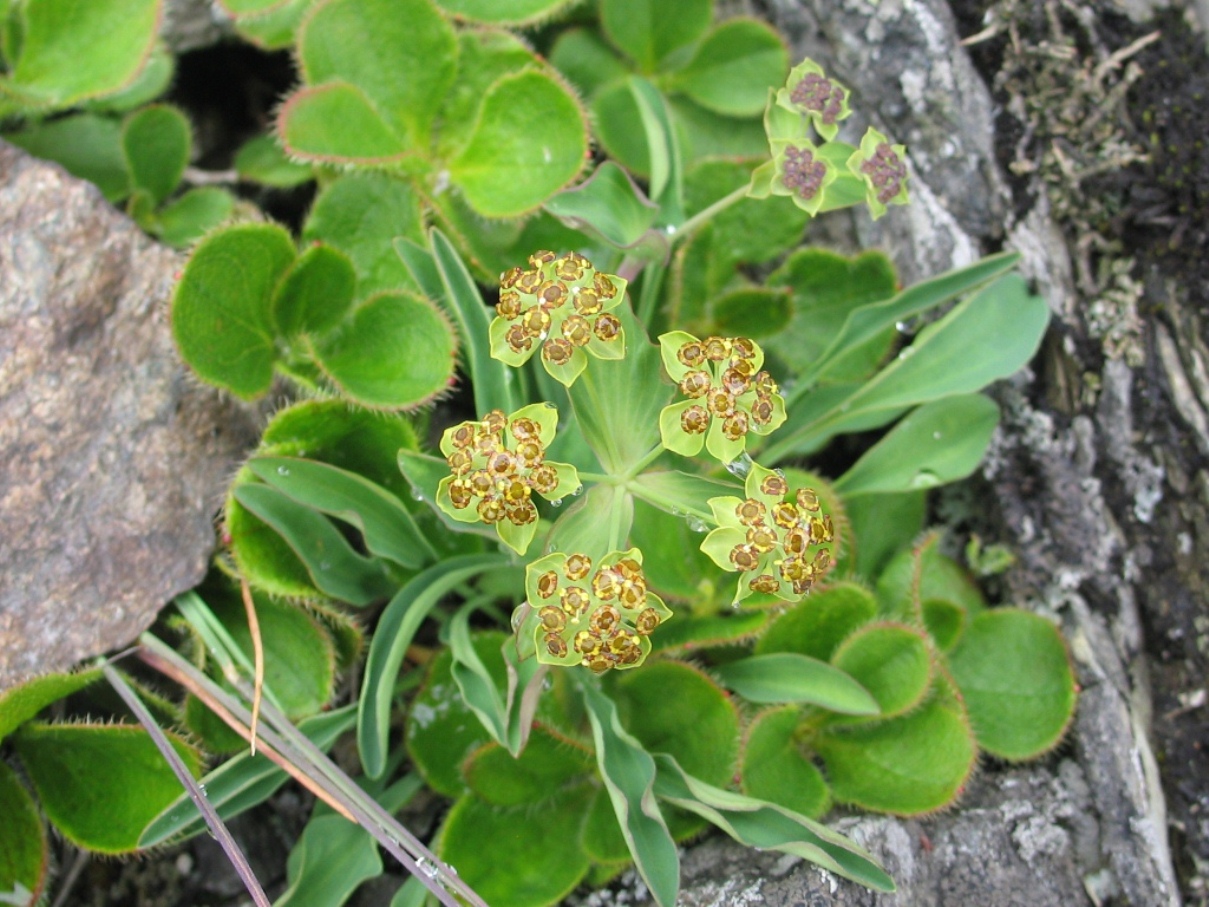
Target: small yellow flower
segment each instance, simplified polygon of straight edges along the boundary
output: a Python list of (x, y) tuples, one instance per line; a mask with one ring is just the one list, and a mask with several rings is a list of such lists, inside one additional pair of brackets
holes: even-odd
[(501, 540), (523, 555), (536, 532), (538, 516), (532, 496), (534, 492), (552, 501), (578, 491), (580, 483), (575, 466), (545, 460), (545, 450), (554, 437), (557, 421), (557, 410), (548, 404), (533, 404), (507, 416), (497, 409), (489, 413), (480, 422), (468, 421), (445, 430), (440, 445), (452, 473), (438, 484), (436, 503), (441, 510), (458, 522), (483, 522), (494, 526)]

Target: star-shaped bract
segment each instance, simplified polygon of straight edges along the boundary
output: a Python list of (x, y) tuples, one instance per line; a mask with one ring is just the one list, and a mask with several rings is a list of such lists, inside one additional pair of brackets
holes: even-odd
[(503, 273), (496, 317), (490, 325), (490, 349), (493, 357), (511, 366), (520, 366), (540, 350), (542, 364), (550, 375), (569, 387), (586, 367), (588, 353), (600, 359), (621, 359), (625, 352), (625, 339), (620, 319), (612, 311), (623, 301), (627, 281), (619, 277), (596, 271), (587, 258), (572, 252), (560, 257), (549, 251), (540, 251), (529, 257), (530, 271), (515, 267)]
[(724, 465), (738, 458), (745, 450), (748, 431), (766, 435), (780, 426), (786, 419), (784, 400), (769, 372), (760, 370), (764, 352), (749, 338), (708, 337), (703, 341), (681, 330), (659, 336), (662, 359), (668, 373), (687, 399), (664, 408), (659, 419), (663, 447), (685, 456), (696, 456), (703, 446)]
[(557, 424), (557, 409), (551, 404), (540, 403), (527, 406), (507, 417), (501, 410), (490, 411), (481, 422), (467, 421), (445, 430), (440, 443), (441, 452), (446, 456), (452, 474), (439, 482), (436, 499), (437, 506), (456, 521), (467, 523), (481, 522), (494, 525), (501, 540), (520, 554), (524, 554), (536, 532), (538, 516), (532, 497), (533, 491), (549, 500), (558, 500), (577, 491), (581, 484), (574, 465), (545, 460), (546, 447), (553, 441)]
[(594, 565), (590, 558), (580, 553), (555, 552), (531, 563), (526, 569), (527, 605), (536, 616), (532, 629), (538, 662), (565, 666), (582, 665), (599, 674), (616, 667), (620, 671), (640, 665), (651, 651), (650, 634), (673, 614), (656, 594), (648, 590), (642, 567), (642, 553), (637, 548), (609, 553)]
[(823, 68), (810, 59), (806, 59), (791, 70), (784, 87), (777, 91), (775, 103), (782, 108), (809, 117), (819, 135), (827, 141), (833, 140), (838, 132), (838, 123), (850, 115), (849, 90), (839, 83), (826, 76)]
[(731, 496), (712, 498), (709, 503), (718, 527), (706, 536), (700, 548), (722, 569), (740, 573), (735, 603), (757, 594), (764, 602), (797, 601), (829, 570), (833, 562), (830, 545), (835, 538), (831, 517), (823, 513), (817, 496), (812, 489), (799, 489), (788, 501), (789, 487), (783, 476), (754, 463), (745, 481), (746, 500)]

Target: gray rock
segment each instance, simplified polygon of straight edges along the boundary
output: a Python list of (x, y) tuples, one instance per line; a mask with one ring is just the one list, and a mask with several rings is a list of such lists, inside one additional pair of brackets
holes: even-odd
[(209, 46), (232, 34), (231, 20), (217, 6), (214, 0), (166, 0), (163, 22), (161, 28), (161, 35), (172, 53), (179, 54)]
[(149, 240), (134, 224), (109, 206), (95, 188), (0, 141), (0, 464), (0, 690), (31, 674), (67, 668), (79, 660), (126, 644), (150, 623), (169, 598), (200, 581), (214, 544), (213, 518), (236, 457), (254, 437), (251, 416), (192, 379), (177, 358), (170, 336), (166, 304), (181, 256)]

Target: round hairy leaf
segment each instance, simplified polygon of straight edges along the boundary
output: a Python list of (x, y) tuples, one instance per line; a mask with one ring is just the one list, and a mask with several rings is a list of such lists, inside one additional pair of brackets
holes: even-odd
[(410, 151), (404, 140), (386, 123), (359, 87), (341, 81), (299, 90), (281, 107), (277, 124), (277, 134), (292, 156), (321, 163), (350, 163), (373, 164), (399, 160)]
[(740, 767), (742, 791), (749, 796), (775, 803), (810, 818), (818, 818), (831, 807), (831, 795), (821, 772), (805, 754), (796, 736), (802, 713), (797, 706), (784, 706), (764, 711), (754, 719), (749, 727), (744, 741)]
[(60, 164), (73, 175), (94, 183), (109, 202), (115, 202), (129, 195), (130, 187), (122, 145), (121, 125), (116, 119), (91, 113), (78, 113), (54, 120), (34, 123), (18, 132), (5, 132), (4, 140), (34, 155)]
[(939, 696), (912, 713), (892, 719), (819, 734), (813, 741), (814, 748), (822, 756), (835, 800), (868, 809), (900, 815), (915, 815), (935, 811), (951, 803), (961, 791), (976, 762), (977, 747), (966, 717), (956, 706)]
[[(305, 82), (312, 86), (343, 84), (352, 88), (364, 99), (365, 110), (374, 112), (385, 132), (380, 138), (393, 137), (399, 151), (425, 147), (441, 105), (456, 75), (457, 44), (453, 27), (429, 0), (326, 0), (316, 6), (303, 25), (299, 39), (299, 57)], [(357, 150), (356, 136), (340, 137), (345, 128), (339, 118), (327, 124), (327, 140), (340, 142), (339, 159), (360, 160), (391, 156), (386, 143)]]
[(696, 42), (707, 31), (713, 14), (713, 0), (678, 0), (674, 14), (659, 0), (602, 0), (600, 7), (601, 22), (610, 41), (633, 60), (644, 73), (654, 72), (673, 53)]
[(148, 192), (156, 205), (161, 204), (176, 188), (189, 161), (192, 139), (190, 124), (184, 114), (175, 107), (165, 104), (154, 104), (142, 108), (128, 117), (123, 125), (122, 142), (125, 158), (133, 187)]
[[(787, 331), (767, 344), (768, 348), (797, 372), (809, 368), (840, 334), (849, 315), (858, 307), (892, 297), (898, 287), (893, 266), (883, 253), (869, 251), (851, 259), (823, 249), (804, 249), (793, 253), (769, 278), (768, 285), (789, 287), (793, 291), (794, 317)], [(843, 352), (827, 372), (829, 381), (861, 380), (872, 373), (888, 352), (895, 336), (894, 326), (890, 326)]]
[(521, 26), (551, 17), (578, 0), (437, 0), (439, 6), (447, 12), (460, 18), (483, 23), (511, 26)]
[(842, 559), (838, 569), (841, 573), (850, 571), (868, 582), (873, 580), (896, 553), (910, 546), (922, 532), (926, 515), (927, 493), (922, 490), (909, 493), (858, 497), (845, 501), (847, 513), (854, 537), (854, 550), (849, 564)]
[(160, 238), (163, 242), (177, 248), (188, 246), (229, 219), (235, 213), (236, 199), (228, 190), (213, 186), (204, 186), (191, 189), (162, 208), (158, 214), (156, 227)]
[(234, 166), (242, 180), (255, 182), (275, 188), (291, 188), (311, 180), (315, 177), (311, 167), (293, 162), (285, 154), (278, 142), (270, 135), (260, 135), (248, 140), (235, 155)]
[(922, 602), (922, 614), (925, 627), (941, 651), (950, 651), (963, 634), (968, 616), (965, 609), (948, 600), (932, 598)]
[(980, 591), (964, 569), (950, 558), (939, 551), (939, 535), (930, 534), (913, 549), (901, 552), (891, 560), (877, 581), (876, 593), (882, 612), (894, 615), (913, 615), (917, 613), (923, 601), (936, 598), (947, 600), (962, 607), (973, 615), (985, 609), (985, 602)]
[(882, 717), (892, 717), (908, 711), (918, 705), (927, 693), (932, 676), (932, 660), (924, 631), (900, 624), (878, 623), (862, 627), (846, 639), (834, 652), (831, 662), (861, 683), (877, 700)]
[(628, 845), (620, 827), (607, 789), (600, 787), (590, 806), (582, 828), (580, 842), (583, 849), (594, 862), (601, 864), (627, 864), (633, 860)]
[(38, 903), (45, 886), (48, 868), (47, 842), (44, 825), (35, 803), (15, 774), (4, 762), (0, 762), (0, 814), (5, 818), (0, 824), (0, 893), (28, 894), (28, 900), (11, 900), (6, 903), (34, 905)]
[(7, 77), (16, 93), (29, 97), (44, 105), (65, 108), (84, 100), (119, 91), (135, 81), (155, 46), (160, 16), (160, 0), (40, 0), (21, 5), (22, 32), (20, 53), (13, 60)]
[(600, 87), (627, 75), (629, 70), (625, 63), (595, 30), (579, 27), (564, 30), (559, 35), (549, 52), (548, 59), (575, 87), (583, 98), (591, 98)]
[(1021, 760), (1033, 758), (1052, 748), (1062, 736), (1072, 716), (1076, 699), (1075, 681), (1065, 645), (1056, 627), (1040, 616), (1015, 608), (1002, 608), (976, 615), (949, 659), (952, 674), (965, 700), (980, 747), (1004, 759)]
[(741, 336), (753, 338), (761, 341), (784, 330), (792, 318), (792, 299), (786, 291), (756, 287), (749, 287), (728, 292), (710, 303), (710, 313), (717, 332), (729, 336)]
[(438, 855), (455, 868), (463, 881), (494, 907), (542, 907), (557, 903), (579, 883), (589, 868), (589, 859), (579, 845), (579, 832), (594, 790), (586, 783), (561, 792), (542, 804), (539, 814), (535, 815), (531, 806), (499, 807), (471, 795), (465, 796), (452, 807), (439, 834)]
[(447, 388), (454, 371), (456, 343), (451, 326), (433, 304), (419, 296), (401, 292), (383, 292), (364, 302), (343, 325), (327, 334), (313, 339), (312, 346), (319, 365), (343, 393), (358, 403), (371, 408), (392, 409), (412, 408), (430, 401)]
[[(756, 610), (735, 612), (729, 611), (714, 615), (693, 616), (686, 614), (677, 614), (676, 620), (661, 629), (652, 639), (654, 651), (689, 651), (736, 645), (748, 641), (757, 636), (768, 622), (772, 612), (765, 610)], [(649, 550), (643, 549), (650, 560), (653, 556)]]
[(86, 103), (84, 108), (97, 113), (125, 113), (149, 103), (163, 95), (170, 88), (175, 71), (175, 57), (161, 42), (155, 48), (135, 79), (118, 92), (100, 97)]
[(404, 237), (419, 243), (423, 238), (419, 204), (414, 192), (407, 182), (383, 172), (362, 170), (344, 174), (325, 186), (313, 205), (303, 229), (303, 241), (308, 242), (320, 241), (341, 251), (352, 260), (357, 276), (356, 294), (359, 299), (380, 291), (414, 288), (415, 283), (391, 245), (397, 237)]
[(266, 392), (271, 384), (276, 350), (270, 303), (277, 283), (296, 256), (291, 236), (279, 226), (267, 224), (242, 224), (211, 235), (197, 246), (172, 297), (171, 314), (173, 335), (183, 358), (202, 379), (248, 400)]
[(687, 66), (676, 75), (675, 86), (706, 109), (731, 117), (755, 117), (763, 111), (768, 100), (769, 90), (783, 83), (789, 68), (788, 51), (779, 35), (765, 23), (752, 19), (740, 17), (725, 21), (712, 30), (698, 46)]
[(278, 286), (272, 304), (277, 330), (287, 336), (327, 330), (339, 323), (346, 314), (353, 300), (356, 274), (351, 260), (337, 249), (317, 243), (306, 249), (295, 261)]
[[(14, 738), (16, 749), (35, 788), (45, 814), (68, 840), (83, 848), (105, 854), (127, 853), (136, 849), (141, 831), (181, 793), (181, 784), (145, 730), (134, 726), (30, 723)], [(195, 777), (201, 775), (198, 754), (173, 734), (168, 737)]]
[(518, 758), (513, 758), (504, 746), (493, 741), (471, 754), (461, 768), (465, 782), (473, 793), (489, 803), (499, 806), (513, 806), (543, 802), (556, 795), (570, 783), (582, 783), (593, 772), (595, 761), (591, 750), (539, 724), (534, 725), (524, 749)]
[(286, 5), (290, 0), (216, 0), (217, 4), (231, 17), (260, 14), (271, 12)]
[(836, 647), (857, 628), (874, 617), (877, 610), (876, 601), (868, 590), (855, 583), (842, 582), (811, 593), (798, 604), (775, 619), (758, 642), (755, 650), (757, 654), (788, 652), (804, 655), (823, 661), (829, 661)]
[(564, 86), (546, 72), (532, 70), (499, 78), (485, 97), (475, 130), (458, 156), (449, 165), (451, 179), (460, 187), (471, 206), (487, 217), (511, 217), (531, 211), (574, 179), (582, 169), (587, 151), (587, 131), (580, 105)]
[(297, 31), (305, 15), (313, 5), (313, 0), (289, 0), (267, 12), (255, 15), (241, 16), (234, 21), (235, 30), (242, 38), (259, 47), (268, 50), (283, 49), (294, 45)]
[[(469, 790), (460, 771), (467, 759), (490, 740), (488, 733), (470, 708), (466, 705), (452, 676), (452, 652), (445, 647), (432, 662), (423, 687), (413, 700), (405, 728), (405, 740), (409, 755), (429, 786), (439, 793), (453, 798)], [(506, 669), (500, 647), (505, 637), (502, 632), (477, 634), (472, 640), (475, 651), (501, 688), (506, 686)]]
[(590, 108), (593, 127), (596, 136), (612, 158), (632, 173), (640, 177), (649, 177), (651, 172), (650, 152), (645, 132), (641, 127), (641, 114), (628, 80), (622, 79), (606, 85), (592, 97)]
[(686, 772), (710, 784), (725, 785), (730, 779), (738, 752), (739, 725), (735, 704), (715, 682), (699, 670), (681, 662), (660, 661), (650, 663), (641, 670), (619, 675), (613, 688), (621, 719), (626, 729), (635, 736), (648, 752), (671, 754)]
[(463, 148), (475, 128), (482, 105), (492, 85), (503, 76), (513, 74), (538, 63), (538, 58), (517, 35), (497, 29), (463, 31), (459, 36), (459, 65), (456, 79), (442, 107), (438, 151), (439, 157), (451, 157)]
[(0, 742), (26, 721), (33, 718), (43, 709), (57, 701), (75, 693), (97, 680), (101, 675), (98, 668), (74, 673), (54, 673), (31, 679), (0, 694)]

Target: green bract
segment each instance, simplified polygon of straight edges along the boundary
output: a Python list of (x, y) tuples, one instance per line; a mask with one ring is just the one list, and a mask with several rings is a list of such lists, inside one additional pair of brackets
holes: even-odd
[(709, 533), (700, 547), (719, 567), (741, 573), (734, 600), (738, 602), (758, 593), (757, 602), (771, 600), (796, 601), (827, 573), (833, 562), (831, 543), (836, 539), (831, 516), (822, 512), (818, 497), (812, 489), (798, 488), (792, 501), (785, 500), (791, 491), (784, 476), (753, 464), (745, 482), (746, 499), (728, 496), (713, 498), (709, 501), (718, 528)]
[(490, 325), (491, 355), (511, 366), (521, 366), (540, 349), (542, 363), (547, 372), (564, 385), (570, 386), (586, 367), (588, 354), (601, 359), (622, 359), (625, 354), (625, 335), (619, 318), (610, 312), (623, 303), (627, 280), (597, 271), (586, 258), (573, 252), (557, 258), (553, 252), (541, 251), (530, 256), (531, 269), (512, 268), (501, 276), (497, 315)]
[(905, 147), (900, 144), (891, 145), (886, 137), (875, 129), (869, 128), (862, 139), (860, 147), (847, 161), (848, 170), (861, 176), (867, 187), (867, 202), (875, 220), (884, 214), (889, 204), (901, 205), (907, 202), (906, 178), (908, 174), (905, 162)]
[(695, 456), (704, 445), (709, 453), (723, 463), (729, 463), (744, 454), (748, 432), (766, 436), (786, 421), (784, 402), (772, 377), (760, 368), (763, 363), (763, 350), (748, 338), (709, 337), (703, 341), (680, 330), (661, 335), (659, 340), (663, 363), (667, 372), (687, 399), (664, 408), (659, 419), (662, 442), (667, 449), (686, 456)]
[(648, 590), (642, 567), (642, 553), (637, 549), (611, 552), (595, 564), (585, 554), (556, 552), (534, 561), (526, 569), (526, 603), (522, 608), (522, 628), (530, 627), (539, 662), (554, 665), (584, 665), (597, 674), (613, 668), (623, 670), (640, 666), (651, 649), (650, 634), (672, 614), (658, 596)]
[(792, 69), (784, 87), (778, 89), (775, 96), (778, 107), (808, 117), (818, 134), (828, 141), (834, 139), (838, 131), (838, 123), (851, 115), (849, 100), (850, 93), (847, 88), (826, 76), (822, 67), (810, 59), (806, 59)]
[(532, 497), (533, 491), (553, 502), (579, 491), (580, 482), (574, 465), (546, 460), (546, 449), (554, 439), (558, 412), (548, 404), (533, 404), (507, 416), (501, 411), (493, 410), (480, 422), (468, 421), (447, 429), (442, 436), (440, 447), (453, 474), (442, 479), (438, 487), (436, 501), (441, 510), (458, 522), (481, 522), (495, 526), (501, 540), (520, 554), (524, 554), (536, 533), (538, 516)]

